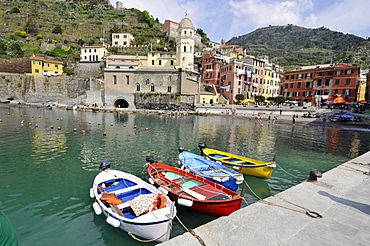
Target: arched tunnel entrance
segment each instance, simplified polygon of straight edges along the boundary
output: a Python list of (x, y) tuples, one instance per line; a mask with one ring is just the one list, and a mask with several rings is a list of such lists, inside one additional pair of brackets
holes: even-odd
[(127, 108), (129, 107), (129, 103), (124, 99), (119, 99), (114, 102), (114, 107), (119, 108)]

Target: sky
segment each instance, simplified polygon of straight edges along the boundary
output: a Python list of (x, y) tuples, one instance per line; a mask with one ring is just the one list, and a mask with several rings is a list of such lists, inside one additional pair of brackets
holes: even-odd
[[(308, 28), (315, 28), (324, 27), (347, 34), (352, 34), (364, 38), (370, 38), (370, 0), (120, 0), (125, 8), (135, 8), (142, 11), (146, 10), (156, 19), (157, 17), (162, 24), (167, 19), (178, 23), (187, 14), (196, 29), (201, 28), (208, 36), (212, 41), (219, 42), (223, 39), (227, 41), (234, 37), (241, 36), (262, 27), (266, 27), (270, 25), (277, 26), (281, 26), (291, 24)], [(111, 3), (115, 8), (117, 0), (110, 0)]]

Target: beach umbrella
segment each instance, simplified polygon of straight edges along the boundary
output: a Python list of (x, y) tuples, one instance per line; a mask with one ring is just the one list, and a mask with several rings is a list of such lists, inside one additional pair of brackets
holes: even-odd
[(359, 104), (355, 102), (351, 102), (351, 103), (348, 104), (350, 105), (357, 105)]
[(338, 104), (335, 102), (330, 102), (330, 104)]
[(323, 103), (327, 104), (331, 103), (331, 101), (326, 101)]
[(345, 99), (341, 97), (338, 97), (334, 99), (333, 102), (337, 103), (342, 104), (346, 103), (346, 100)]

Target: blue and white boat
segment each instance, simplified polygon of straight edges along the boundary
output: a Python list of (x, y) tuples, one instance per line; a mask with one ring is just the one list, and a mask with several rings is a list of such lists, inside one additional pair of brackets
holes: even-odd
[(93, 182), (93, 186), (90, 190), (90, 197), (95, 199), (93, 206), (94, 212), (98, 215), (104, 213), (106, 217), (106, 222), (111, 225), (127, 232), (135, 239), (148, 242), (151, 241), (163, 242), (168, 240), (170, 236), (170, 232), (172, 228), (172, 220), (176, 214), (176, 208), (174, 202), (171, 201), (167, 195), (163, 194), (154, 186), (135, 176), (118, 170), (110, 170), (110, 164), (108, 160), (100, 164), (100, 170), (102, 170), (95, 178)]
[(180, 168), (188, 171), (194, 174), (205, 178), (221, 185), (233, 191), (237, 190), (239, 184), (241, 184), (244, 180), (243, 174), (237, 172), (220, 164), (207, 159), (201, 156), (188, 152), (184, 151), (184, 147), (179, 147), (178, 150), (180, 152), (178, 156), (179, 160), (178, 163)]

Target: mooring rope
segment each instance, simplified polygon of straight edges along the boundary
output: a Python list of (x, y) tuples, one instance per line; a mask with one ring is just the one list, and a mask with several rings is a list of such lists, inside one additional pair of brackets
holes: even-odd
[(183, 227), (183, 228), (197, 239), (202, 246), (206, 246), (205, 242), (201, 239), (201, 237), (196, 234), (192, 229), (188, 229), (179, 218), (177, 215), (175, 216), (179, 222)]
[(291, 174), (281, 167), (279, 164), (275, 163), (277, 166), (278, 167), (282, 170), (287, 174), (294, 177), (299, 178), (301, 178), (295, 175)]
[(288, 201), (282, 198), (278, 197), (276, 197), (292, 205), (296, 206), (300, 208), (300, 210), (298, 209), (292, 208), (282, 205), (270, 202), (267, 201), (259, 197), (251, 188), (246, 181), (244, 181), (247, 186), (249, 189), (254, 195), (254, 196), (258, 198), (258, 200), (254, 199), (255, 200), (258, 202), (260, 202), (264, 203), (268, 205), (271, 205), (283, 208), (294, 211), (298, 212), (303, 213), (313, 218), (323, 218), (321, 217), (323, 216), (318, 213), (305, 208), (301, 206)]
[(170, 226), (168, 230), (163, 234), (157, 237), (157, 238), (146, 240), (141, 239), (137, 237), (133, 234), (130, 232), (127, 233), (134, 239), (141, 242), (152, 242), (162, 237), (167, 234), (171, 229), (172, 231), (172, 221), (170, 221)]

